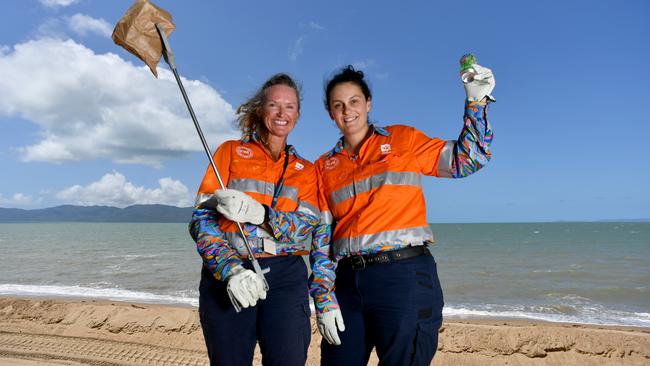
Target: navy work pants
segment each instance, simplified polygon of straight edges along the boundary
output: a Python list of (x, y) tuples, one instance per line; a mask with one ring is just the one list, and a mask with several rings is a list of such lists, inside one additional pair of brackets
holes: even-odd
[(366, 365), (373, 347), (376, 349), (381, 365), (389, 366), (406, 365), (429, 366), (437, 349), (438, 331), (442, 323), (443, 297), (437, 273), (436, 263), (431, 255), (420, 256), (386, 264), (371, 265), (359, 270), (353, 270), (348, 266), (340, 264), (337, 270), (335, 293), (339, 302), (345, 325), (345, 332), (339, 332), (341, 346), (329, 345), (324, 339), (321, 345), (321, 365), (328, 366), (332, 365), (361, 366)]
[(226, 282), (216, 280), (207, 268), (203, 267), (199, 292), (199, 314), (211, 366), (235, 366), (252, 365), (255, 345), (259, 341), (263, 365), (301, 366), (305, 364), (311, 333), (308, 297), (307, 272), (304, 260), (299, 256), (284, 256), (280, 257), (259, 259), (261, 267), (272, 269), (265, 276), (270, 287), (265, 300), (258, 301), (257, 306), (243, 309), (240, 313), (236, 313), (227, 295)]

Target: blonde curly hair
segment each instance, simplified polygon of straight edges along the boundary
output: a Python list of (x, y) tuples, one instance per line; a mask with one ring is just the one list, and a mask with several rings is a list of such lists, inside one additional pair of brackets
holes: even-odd
[(263, 122), (263, 118), (261, 113), (262, 107), (266, 100), (266, 93), (269, 88), (276, 85), (285, 85), (291, 87), (295, 91), (298, 102), (298, 111), (300, 111), (301, 89), (299, 85), (288, 75), (284, 73), (278, 73), (269, 78), (255, 94), (237, 108), (237, 115), (236, 119), (238, 126), (242, 133), (242, 137), (255, 132), (258, 134), (263, 143), (267, 143), (268, 131)]

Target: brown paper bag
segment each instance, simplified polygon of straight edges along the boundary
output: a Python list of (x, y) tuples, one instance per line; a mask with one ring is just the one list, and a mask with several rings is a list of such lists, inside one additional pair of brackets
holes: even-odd
[(155, 26), (156, 22), (164, 28), (165, 32), (168, 37), (175, 28), (171, 14), (147, 0), (136, 0), (118, 22), (113, 32), (112, 37), (114, 42), (142, 60), (148, 65), (154, 75), (157, 77), (157, 72), (156, 67), (162, 55), (163, 47), (161, 39)]

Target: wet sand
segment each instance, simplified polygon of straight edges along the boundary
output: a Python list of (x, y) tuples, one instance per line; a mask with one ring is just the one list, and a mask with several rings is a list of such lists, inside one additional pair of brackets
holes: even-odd
[[(208, 365), (198, 314), (196, 308), (159, 305), (126, 303), (100, 300), (69, 300), (36, 298), (24, 299), (0, 297), (0, 366), (87, 365), (111, 366), (116, 365), (194, 365)], [(650, 328), (584, 325), (513, 320), (467, 320), (447, 319), (440, 332), (439, 349), (432, 365), (485, 366), (500, 365), (650, 365)], [(312, 321), (312, 336), (307, 365), (319, 365), (320, 345), (321, 338)], [(261, 357), (257, 351), (253, 364), (261, 366)], [(377, 359), (374, 353), (368, 365), (377, 365)]]

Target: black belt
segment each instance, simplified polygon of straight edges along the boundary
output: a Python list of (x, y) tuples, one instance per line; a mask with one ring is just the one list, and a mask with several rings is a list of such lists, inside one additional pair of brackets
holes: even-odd
[(338, 266), (349, 266), (354, 270), (359, 270), (363, 269), (367, 266), (378, 264), (385, 264), (423, 255), (432, 256), (426, 245), (420, 245), (412, 247), (411, 246), (400, 249), (365, 255), (351, 255), (340, 260)]

